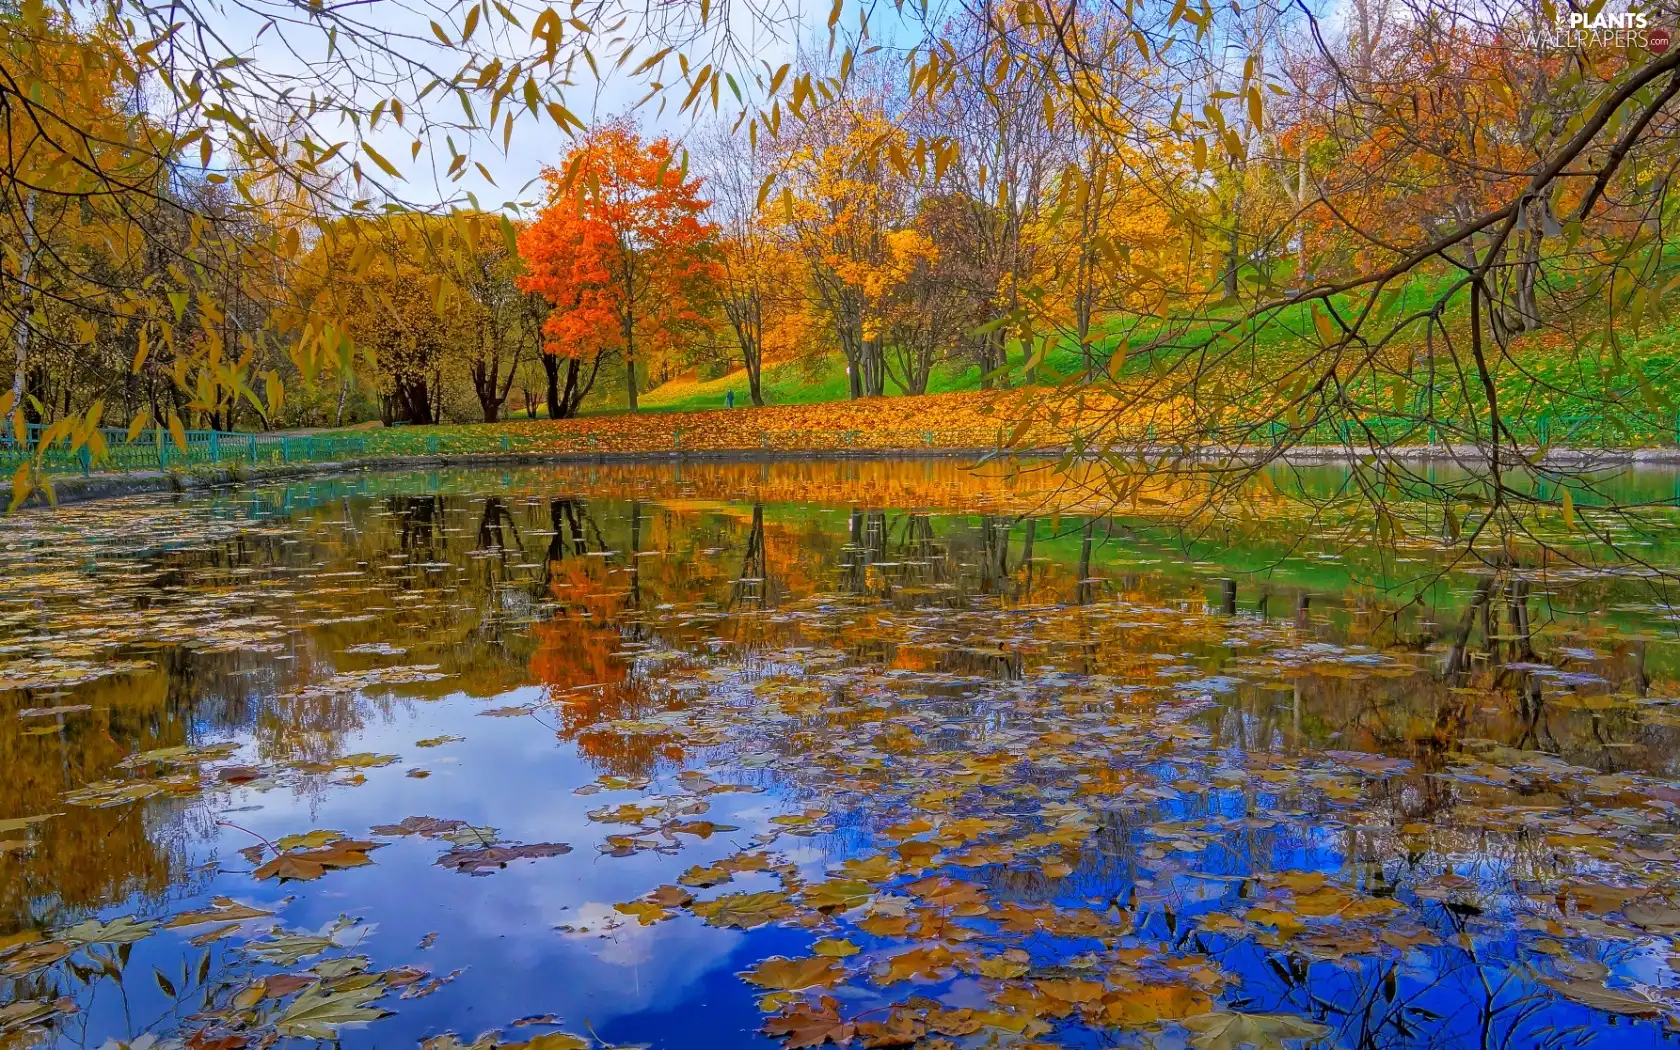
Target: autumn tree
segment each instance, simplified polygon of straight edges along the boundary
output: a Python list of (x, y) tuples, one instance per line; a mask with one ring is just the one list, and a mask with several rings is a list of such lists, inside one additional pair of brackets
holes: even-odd
[[(544, 297), (552, 307), (545, 326), (546, 352), (573, 359), (592, 358), (591, 380), (604, 352), (617, 353), (625, 368), (627, 403), (633, 412), (638, 405), (637, 367), (657, 353), (668, 352), (695, 318), (695, 308), (715, 270), (709, 247), (715, 228), (703, 218), (708, 203), (700, 197), (700, 180), (687, 175), (667, 138), (644, 144), (632, 124), (619, 122), (597, 129), (570, 151), (560, 167), (545, 171), (548, 195), (546, 208), (520, 241), (527, 272), (521, 286)], [(550, 398), (551, 411), (567, 408), (562, 399)]]
[(907, 137), (902, 127), (890, 121), (879, 97), (838, 97), (805, 125), (782, 161), (784, 215), (804, 257), (817, 302), (846, 361), (852, 398), (885, 395), (887, 377), (885, 343), (890, 296), (897, 291), (897, 281), (921, 247), (899, 236), (913, 215), (913, 189), (903, 147)]
[(492, 216), (469, 212), (454, 219), (458, 234), (451, 242), (455, 250), (446, 254), (447, 298), (458, 302), (468, 329), (461, 352), (484, 423), (497, 422), (516, 380), (523, 358), (541, 349), (540, 310), (518, 283), (520, 262), (513, 244), (503, 235), (503, 224)]
[(743, 147), (726, 128), (715, 128), (702, 145), (708, 192), (714, 198), (710, 214), (719, 226), (713, 290), (734, 338), (754, 405), (763, 405), (762, 372), (767, 354), (787, 353), (797, 339), (795, 315), (803, 313), (805, 272), (796, 245), (785, 229), (760, 203), (760, 189), (774, 170), (775, 158), (767, 145)]
[[(576, 194), (556, 194), (538, 220), (519, 232), (518, 248), (525, 271), (519, 279), (519, 287), (529, 295), (539, 296), (549, 308), (543, 324), (542, 362), (546, 379), (546, 405), (550, 419), (571, 418), (592, 390), (604, 356), (610, 354), (619, 332), (610, 313), (598, 307), (599, 294), (611, 281), (605, 262), (605, 230), (585, 218)], [(560, 381), (562, 360), (565, 364), (564, 387)]]

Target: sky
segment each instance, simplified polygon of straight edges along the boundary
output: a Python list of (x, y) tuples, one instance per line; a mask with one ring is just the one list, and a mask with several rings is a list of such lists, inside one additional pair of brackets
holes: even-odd
[[(477, 205), (489, 211), (539, 198), (541, 170), (560, 161), (572, 141), (546, 114), (538, 117), (523, 108), (505, 150), (501, 134), (452, 132), (455, 145), (469, 152), (474, 162), (458, 182), (446, 178), (451, 152), (442, 133), (433, 135), (418, 157), (410, 160), (413, 135), (386, 118), (365, 140), (402, 171), (405, 180), (394, 187), (406, 203), (425, 206), (476, 198)], [(594, 52), (606, 75), (599, 80), (579, 61), (574, 84), (565, 87), (565, 104), (581, 121), (592, 124), (629, 114), (635, 117), (646, 133), (681, 138), (715, 119), (732, 120), (739, 111), (726, 92), (716, 119), (708, 107), (700, 119), (676, 112), (684, 89), (669, 97), (662, 111), (657, 99), (638, 106), (648, 92), (626, 72), (606, 69), (609, 45), (597, 45)], [(290, 76), (308, 78), (311, 65), (325, 56), (326, 37), (317, 27), (295, 25), (283, 32), (265, 24), (271, 12), (283, 9), (269, 0), (232, 0), (219, 30), (226, 49), (250, 59), (249, 69), (273, 86)], [(469, 4), (444, 0), (360, 0), (368, 13), (356, 13), (366, 24), (384, 32), (403, 53), (428, 56), (436, 69), (455, 70), (461, 59), (435, 43), (430, 22), (437, 19), (451, 36), (457, 36)], [(751, 53), (754, 66), (766, 61), (774, 67), (795, 57), (797, 28), (825, 25), (829, 6), (822, 0), (767, 0), (788, 7), (792, 22), (776, 38), (752, 23), (741, 0), (715, 0)], [(427, 102), (433, 114), (455, 122), (462, 114), (455, 101), (435, 95)], [(349, 137), (354, 129), (333, 119), (318, 129), (329, 142)], [(542, 6), (528, 0), (509, 4), (528, 29)], [(365, 89), (352, 92), (365, 112), (387, 92)], [(674, 58), (668, 61), (667, 83), (678, 81)], [(515, 46), (495, 48), (512, 65)], [(644, 45), (630, 66), (655, 49)], [(474, 40), (483, 43), (489, 35), (481, 28)], [(812, 15), (812, 3), (821, 3), (821, 13)], [(416, 108), (409, 99), (410, 127)], [(476, 168), (479, 163), (490, 173), (488, 178)], [(340, 54), (355, 52), (341, 45)]]

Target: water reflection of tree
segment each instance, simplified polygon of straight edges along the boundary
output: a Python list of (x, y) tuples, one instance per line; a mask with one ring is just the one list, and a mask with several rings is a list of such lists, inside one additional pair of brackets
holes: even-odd
[(764, 510), (762, 503), (754, 503), (750, 528), (746, 540), (740, 570), (732, 587), (728, 606), (730, 610), (746, 606), (762, 609), (770, 604), (770, 588), (765, 547)]
[(62, 792), (106, 777), (113, 766), (131, 751), (188, 743), (188, 724), (171, 707), (168, 678), (156, 672), (103, 678), (77, 690), (77, 700), (95, 707), (94, 711), (54, 719), (54, 731), (24, 735), (18, 728), (46, 728), (41, 719), (18, 720), (16, 710), (34, 705), (27, 692), (14, 692), (0, 700), (0, 719), (10, 725), (0, 736), (0, 819), (41, 814), (60, 814), (31, 828), (32, 849), (0, 853), (0, 935), (73, 921), (113, 901), (135, 896), (161, 902), (173, 885), (187, 878), (186, 836), (194, 828), (180, 805), (157, 811), (148, 819), (138, 807), (99, 809), (66, 806), (59, 800)]
[[(596, 729), (602, 722), (643, 717), (654, 705), (648, 681), (623, 646), (639, 632), (640, 572), (635, 555), (640, 549), (642, 524), (639, 506), (631, 510), (629, 532), (629, 588), (614, 587), (609, 578), (614, 567), (606, 557), (590, 557), (609, 550), (585, 503), (557, 500), (550, 503), (550, 518), (557, 536), (551, 538), (545, 575), (549, 589), (549, 614), (530, 628), (536, 644), (528, 666), (533, 677), (544, 685), (562, 738), (575, 739), (580, 750), (609, 770), (626, 776), (644, 773), (670, 754), (670, 740), (651, 734), (620, 734)], [(586, 535), (592, 531), (599, 542), (592, 553)]]

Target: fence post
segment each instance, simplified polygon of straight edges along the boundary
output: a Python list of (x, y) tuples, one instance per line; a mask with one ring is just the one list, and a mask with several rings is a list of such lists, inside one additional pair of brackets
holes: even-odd
[(257, 451), (256, 436), (253, 432), (249, 437), (248, 441), (249, 457), (248, 457), (250, 464), (255, 465), (257, 457)]
[(158, 461), (160, 469), (167, 469), (167, 447), (165, 443), (163, 428), (159, 426), (155, 428), (155, 439), (158, 452)]
[(209, 437), (210, 455), (212, 465), (219, 465), (219, 431), (212, 430)]
[(85, 444), (79, 449), (79, 456), (82, 472), (84, 476), (89, 476), (91, 472), (91, 449)]
[(281, 458), (283, 464), (290, 464), (290, 455), (289, 446), (290, 438), (282, 435), (281, 440)]

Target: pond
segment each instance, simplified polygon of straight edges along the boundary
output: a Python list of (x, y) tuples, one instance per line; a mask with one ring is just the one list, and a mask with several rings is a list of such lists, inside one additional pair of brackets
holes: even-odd
[[(1247, 531), (1182, 537), (1139, 520), (1082, 517), (1039, 480), (940, 461), (564, 467), (354, 475), (187, 497), (138, 497), (0, 519), (0, 1046), (221, 1050), (332, 1040), (346, 1047), (1263, 1047), (1666, 1047), (1680, 1018), (1680, 710), (1672, 616), (1647, 567), (1608, 561), (1537, 567), (1490, 592), (1476, 571), (1445, 572), (1440, 543), (1424, 538), (1381, 549), (1356, 530), (1317, 531), (1265, 501)], [(1659, 520), (1643, 562), (1680, 563)], [(1626, 483), (1670, 499), (1674, 475), (1638, 476)]]

